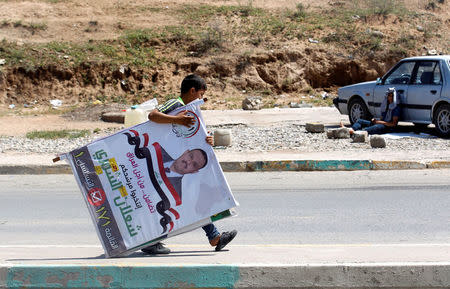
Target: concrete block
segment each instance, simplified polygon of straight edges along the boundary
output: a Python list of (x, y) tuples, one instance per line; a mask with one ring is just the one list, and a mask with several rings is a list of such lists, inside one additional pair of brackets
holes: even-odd
[(101, 114), (101, 120), (105, 122), (124, 123), (125, 116), (125, 112), (106, 112)]
[(348, 128), (342, 127), (344, 128), (341, 128), (334, 130), (334, 138), (341, 139), (343, 139), (350, 138), (350, 134)]
[(386, 143), (385, 139), (381, 136), (377, 135), (374, 135), (370, 137), (370, 144), (372, 148), (384, 148), (386, 147)]
[(214, 131), (214, 145), (217, 146), (230, 146), (232, 141), (231, 130), (225, 129), (218, 129)]
[(365, 143), (367, 141), (368, 137), (368, 132), (366, 131), (355, 131), (353, 134), (352, 139), (353, 137), (353, 142), (358, 143)]
[(327, 130), (326, 132), (328, 140), (329, 139), (333, 139), (334, 137), (334, 130)]
[(306, 131), (313, 133), (320, 133), (324, 132), (324, 124), (320, 123), (306, 123)]

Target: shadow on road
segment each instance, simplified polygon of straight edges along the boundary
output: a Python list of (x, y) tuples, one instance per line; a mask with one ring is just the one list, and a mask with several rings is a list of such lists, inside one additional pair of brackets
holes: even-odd
[[(173, 251), (169, 254), (165, 255), (148, 255), (141, 252), (135, 252), (127, 256), (121, 257), (111, 258), (114, 259), (123, 259), (148, 257), (149, 258), (166, 258), (189, 257), (215, 256), (217, 252), (210, 250), (198, 250), (194, 251)], [(83, 260), (97, 260), (106, 258), (104, 254), (100, 254), (102, 255), (90, 257), (68, 258), (50, 258), (16, 259), (7, 259), (6, 261), (14, 262), (37, 261), (60, 261)], [(219, 252), (228, 252), (226, 249)]]

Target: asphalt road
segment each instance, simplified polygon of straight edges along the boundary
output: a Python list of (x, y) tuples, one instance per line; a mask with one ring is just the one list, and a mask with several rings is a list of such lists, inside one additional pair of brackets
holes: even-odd
[[(235, 228), (240, 232), (233, 244), (375, 244), (379, 243), (400, 244), (444, 244), (450, 242), (450, 170), (404, 170), (400, 171), (315, 172), (237, 173), (227, 173), (226, 176), (234, 194), (241, 206), (237, 208), (238, 216), (217, 222), (218, 227), (225, 230)], [(13, 245), (100, 245), (85, 205), (73, 176), (69, 175), (16, 175), (12, 176), (0, 176), (0, 246)], [(201, 229), (166, 240), (166, 244), (206, 244), (206, 239)]]

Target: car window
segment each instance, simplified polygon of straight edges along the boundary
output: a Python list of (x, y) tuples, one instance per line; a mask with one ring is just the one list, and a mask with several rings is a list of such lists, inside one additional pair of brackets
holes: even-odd
[(400, 64), (397, 68), (388, 75), (384, 81), (384, 84), (408, 84), (410, 81), (411, 76), (416, 62), (410, 61), (407, 62), (404, 62)]
[(428, 85), (437, 85), (441, 84), (441, 74), (439, 64), (439, 62), (435, 61), (422, 61), (418, 63), (417, 72), (414, 78), (413, 83), (413, 84)]

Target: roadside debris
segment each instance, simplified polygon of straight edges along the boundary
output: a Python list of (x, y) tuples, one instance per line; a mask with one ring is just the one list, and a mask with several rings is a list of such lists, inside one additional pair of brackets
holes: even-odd
[(156, 108), (158, 104), (157, 100), (158, 99), (154, 98), (149, 100), (143, 103), (139, 104), (139, 108), (144, 110), (148, 112)]
[(123, 79), (125, 80), (121, 80), (120, 83), (121, 88), (125, 91), (130, 91), (130, 88), (128, 84), (127, 80)]
[(124, 75), (125, 75), (125, 73), (128, 68), (128, 66), (126, 65), (121, 65), (119, 69), (119, 72)]
[(367, 141), (368, 137), (368, 132), (366, 131), (355, 131), (352, 136), (354, 144), (355, 143), (365, 143)]
[(385, 139), (381, 136), (377, 135), (374, 135), (370, 137), (370, 144), (372, 148), (384, 148), (386, 147), (386, 143)]
[(319, 41), (311, 38), (310, 38), (307, 40), (311, 43), (319, 43)]
[(332, 139), (343, 139), (350, 138), (350, 134), (348, 128), (343, 127), (343, 128), (334, 129), (330, 130), (327, 131), (327, 138)]
[(101, 120), (105, 122), (122, 123), (123, 125), (125, 117), (125, 112), (102, 112), (101, 116)]
[[(126, 109), (122, 109), (119, 111), (103, 111), (101, 114), (100, 119), (105, 122), (109, 122), (120, 123), (124, 124), (126, 115), (128, 110), (128, 120), (132, 114), (136, 114), (136, 109), (138, 109), (139, 115), (138, 120), (137, 118), (137, 123), (143, 122), (147, 120), (148, 114), (149, 112), (157, 107), (158, 103), (156, 98), (154, 98), (146, 101), (141, 104), (132, 106), (134, 111), (130, 108)], [(129, 124), (129, 121), (126, 122)]]
[(148, 114), (137, 105), (132, 106), (126, 110), (124, 119), (124, 123), (125, 127), (129, 127), (134, 125), (139, 124), (148, 120)]
[(262, 101), (261, 97), (255, 96), (249, 96), (244, 99), (242, 103), (242, 109), (245, 110), (260, 110), (262, 105)]
[(6, 60), (4, 59), (0, 59), (0, 65), (2, 65), (6, 64)]
[(320, 123), (306, 123), (305, 130), (311, 133), (320, 133), (324, 132), (324, 124)]
[(214, 146), (231, 146), (231, 142), (232, 138), (231, 134), (231, 130), (227, 129), (216, 129), (214, 132)]
[(9, 109), (14, 109), (15, 108), (15, 104), (11, 104), (7, 107), (9, 107)]
[(50, 100), (50, 104), (51, 104), (53, 109), (57, 109), (58, 108), (62, 105), (62, 101), (58, 99), (52, 99), (54, 100)]

